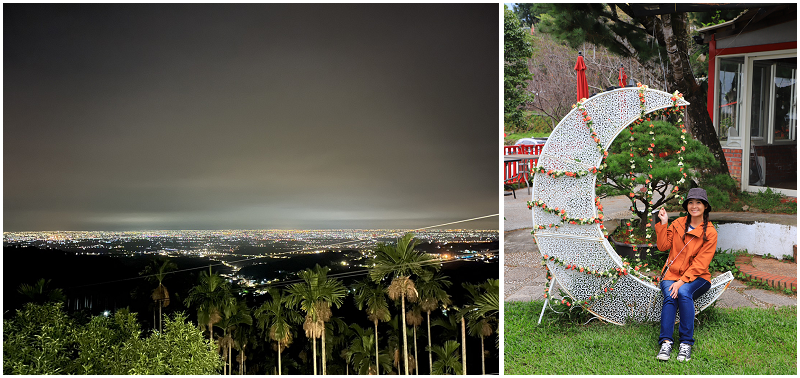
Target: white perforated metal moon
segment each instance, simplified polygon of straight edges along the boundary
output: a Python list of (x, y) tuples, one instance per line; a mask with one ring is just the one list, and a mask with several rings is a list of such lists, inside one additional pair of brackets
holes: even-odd
[[(589, 302), (584, 308), (605, 321), (622, 325), (628, 320), (641, 321), (659, 321), (663, 297), (658, 287), (631, 275), (621, 276), (613, 286), (613, 294), (589, 301), (591, 297), (596, 296), (611, 284), (611, 278), (601, 278), (579, 272), (548, 261), (548, 266), (554, 278), (569, 296), (578, 303)], [(557, 228), (538, 227), (561, 223), (561, 218), (534, 205), (532, 212), (534, 237), (542, 255), (555, 257), (562, 261), (601, 271), (622, 267), (622, 260), (607, 240), (598, 224), (576, 225), (564, 223)], [(539, 157), (537, 168), (576, 172), (600, 166), (604, 156), (593, 139), (579, 109), (575, 108), (562, 119), (550, 135)], [(532, 201), (542, 200), (550, 208), (564, 209), (570, 218), (590, 218), (598, 216), (595, 200), (596, 175), (588, 175), (577, 178), (568, 176), (551, 177), (536, 170), (532, 187)], [(639, 88), (621, 88), (597, 95), (585, 101), (583, 106), (593, 121), (593, 127), (603, 147), (607, 150), (619, 133), (641, 116)], [(697, 313), (719, 298), (733, 277), (730, 271), (713, 279), (709, 291), (695, 301)], [(645, 114), (673, 106), (672, 94), (656, 90), (645, 90)], [(677, 105), (684, 106), (690, 104), (679, 97)]]

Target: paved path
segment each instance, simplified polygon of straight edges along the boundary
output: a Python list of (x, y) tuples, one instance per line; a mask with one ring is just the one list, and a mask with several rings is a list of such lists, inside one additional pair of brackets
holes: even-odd
[[(504, 276), (504, 301), (529, 301), (544, 298), (545, 270), (541, 265), (541, 256), (532, 239), (532, 220), (526, 201), (530, 199), (525, 188), (517, 190), (517, 200), (509, 194), (504, 199), (504, 242), (503, 246)], [(735, 279), (717, 302), (717, 306), (730, 308), (747, 307), (767, 307), (797, 305), (797, 294), (790, 296), (778, 292), (753, 288)], [(711, 220), (756, 221), (796, 225), (798, 218), (794, 215), (751, 213), (711, 213)], [(630, 215), (630, 203), (624, 196), (602, 199), (607, 229), (612, 230), (617, 226), (620, 219), (627, 219)], [(781, 275), (789, 275), (796, 279), (796, 264), (779, 262), (775, 265), (768, 265), (764, 259), (756, 258), (752, 262), (755, 269), (772, 270)]]

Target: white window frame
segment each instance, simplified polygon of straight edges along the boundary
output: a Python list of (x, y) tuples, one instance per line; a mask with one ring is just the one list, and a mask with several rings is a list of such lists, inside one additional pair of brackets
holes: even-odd
[[(745, 116), (751, 114), (752, 83), (750, 79), (753, 75), (754, 62), (760, 60), (791, 58), (797, 58), (797, 49), (782, 50), (748, 53), (721, 55), (715, 56), (715, 77), (719, 77), (720, 59), (740, 57), (744, 57), (744, 71), (742, 79), (744, 92), (739, 95), (739, 101), (744, 101), (744, 106), (739, 107)], [(767, 186), (749, 186), (750, 151), (751, 145), (751, 122), (750, 117), (738, 117), (741, 124), (737, 124), (739, 135), (742, 139), (741, 184), (742, 191), (755, 192), (766, 190)], [(780, 141), (773, 143), (774, 114), (770, 110), (768, 123), (765, 130), (766, 138), (759, 138), (770, 144), (796, 144), (798, 140), (790, 141)], [(716, 81), (713, 85), (715, 117), (714, 122), (715, 129), (719, 132), (719, 96)], [(797, 190), (768, 187), (773, 191), (781, 193), (788, 196), (797, 197)], [(770, 85), (770, 99), (774, 99), (774, 85)], [(775, 74), (773, 66), (771, 77)]]

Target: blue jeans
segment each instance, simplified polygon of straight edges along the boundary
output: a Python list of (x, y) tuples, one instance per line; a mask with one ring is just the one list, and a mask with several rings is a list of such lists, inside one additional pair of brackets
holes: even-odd
[(664, 297), (661, 316), (661, 327), (659, 339), (659, 344), (665, 340), (673, 341), (673, 336), (676, 311), (679, 311), (680, 315), (679, 333), (680, 343), (685, 343), (690, 345), (694, 344), (693, 334), (694, 330), (695, 309), (694, 300), (709, 290), (711, 283), (700, 277), (689, 283), (685, 283), (678, 289), (677, 298), (672, 298), (669, 294), (669, 288), (675, 281), (670, 281), (666, 280), (661, 282), (660, 287)]

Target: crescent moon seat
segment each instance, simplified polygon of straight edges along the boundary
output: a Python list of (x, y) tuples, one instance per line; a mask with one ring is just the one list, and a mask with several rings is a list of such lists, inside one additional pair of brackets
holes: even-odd
[[(591, 218), (599, 216), (595, 202), (597, 175), (591, 174), (578, 177), (562, 176), (555, 178), (539, 172), (540, 168), (573, 172), (588, 171), (602, 163), (604, 157), (585, 122), (577, 106), (563, 118), (552, 132), (540, 154), (532, 187), (532, 200), (545, 202), (549, 208), (563, 209), (570, 218)], [(614, 284), (612, 278), (589, 275), (547, 260), (547, 265), (553, 277), (573, 301), (579, 303), (589, 302), (582, 307), (599, 318), (622, 326), (628, 321), (659, 321), (663, 297), (658, 287), (633, 275), (621, 275)], [(599, 224), (570, 224), (562, 221), (561, 217), (534, 205), (532, 209), (533, 235), (541, 254), (597, 271), (623, 268), (623, 262), (606, 238)], [(584, 102), (583, 106), (593, 121), (593, 127), (602, 146), (607, 150), (619, 133), (641, 116), (639, 88), (619, 88), (596, 95)], [(695, 301), (696, 312), (700, 312), (718, 299), (733, 279), (732, 272), (727, 272), (711, 280), (711, 289)], [(647, 89), (645, 93), (645, 113), (672, 107), (672, 93)], [(612, 294), (590, 300), (608, 289), (612, 289)], [(676, 105), (683, 106), (690, 104), (680, 97)], [(559, 227), (547, 227), (556, 223)]]

